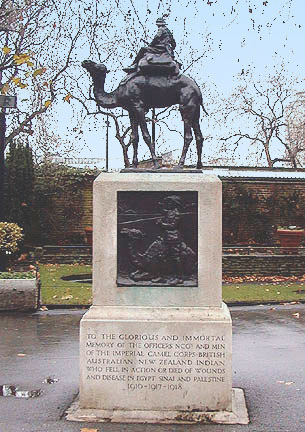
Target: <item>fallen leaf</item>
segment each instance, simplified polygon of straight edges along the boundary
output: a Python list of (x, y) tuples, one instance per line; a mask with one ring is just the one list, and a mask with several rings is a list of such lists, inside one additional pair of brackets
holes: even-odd
[(284, 384), (288, 386), (292, 385), (293, 384), (295, 383), (291, 381), (287, 382), (283, 381), (277, 381), (277, 383)]
[(97, 429), (81, 428), (81, 432), (98, 432), (98, 430)]
[(68, 295), (66, 296), (61, 298), (61, 300), (69, 300), (73, 298), (73, 296), (72, 295)]
[(41, 382), (44, 384), (50, 384), (57, 383), (59, 380), (56, 378), (48, 377)]
[(17, 356), (20, 357), (24, 357), (27, 355), (23, 353), (18, 353)]

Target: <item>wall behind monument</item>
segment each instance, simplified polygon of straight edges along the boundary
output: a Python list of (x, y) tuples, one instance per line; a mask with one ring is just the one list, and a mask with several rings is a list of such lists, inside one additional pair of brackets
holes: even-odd
[[(238, 245), (276, 245), (275, 231), (277, 226), (286, 226), (295, 225), (305, 227), (305, 181), (280, 181), (272, 180), (264, 181), (237, 179), (223, 179), (223, 246)], [(85, 227), (92, 227), (92, 187), (95, 176), (89, 175), (77, 184), (78, 193), (73, 195), (73, 202), (71, 202), (71, 192), (62, 190), (51, 197), (52, 203), (52, 223), (47, 227), (48, 231), (44, 232), (45, 244), (59, 245), (64, 244), (85, 244)]]

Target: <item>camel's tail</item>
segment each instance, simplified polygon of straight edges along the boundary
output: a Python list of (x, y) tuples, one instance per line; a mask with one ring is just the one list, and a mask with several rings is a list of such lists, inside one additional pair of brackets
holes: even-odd
[(201, 100), (201, 105), (204, 113), (208, 116), (209, 116), (209, 115), (204, 106), (202, 101)]

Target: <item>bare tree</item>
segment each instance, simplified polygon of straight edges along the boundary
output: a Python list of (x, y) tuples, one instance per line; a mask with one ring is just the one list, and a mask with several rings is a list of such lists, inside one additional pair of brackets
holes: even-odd
[(6, 139), (6, 145), (20, 134), (33, 134), (35, 129), (35, 120), (54, 106), (56, 102), (64, 99), (67, 103), (71, 97), (67, 89), (77, 62), (76, 57), (83, 44), (83, 39), (87, 34), (87, 29), (92, 20), (92, 13), (90, 7), (93, 7), (93, 2), (75, 2), (71, 0), (63, 0), (59, 3), (54, 0), (38, 0), (34, 2), (29, 0), (16, 1), (12, 0), (3, 0), (0, 5), (0, 89), (2, 94), (9, 94), (18, 96), (18, 108), (8, 113), (8, 133)]
[[(42, 115), (51, 110), (57, 103), (63, 99), (68, 102), (70, 98), (67, 88), (67, 83), (71, 81), (70, 77), (76, 62), (76, 53), (82, 48), (82, 36), (85, 36), (88, 23), (90, 24), (92, 13), (86, 2), (76, 2), (72, 0), (63, 0), (59, 3), (54, 0), (1, 0), (0, 5), (0, 91), (2, 95), (15, 95), (18, 99), (18, 108), (5, 113), (3, 108), (1, 114), (2, 118), (1, 125), (2, 137), (6, 118), (7, 130), (5, 140), (1, 139), (0, 158), (0, 199), (3, 195), (4, 153), (7, 145), (17, 138), (27, 138), (34, 135), (37, 121)], [(0, 206), (3, 211), (3, 202)]]
[[(96, 8), (96, 18), (92, 20), (90, 29), (88, 29), (88, 38), (89, 42), (87, 58), (106, 64), (109, 71), (105, 84), (108, 89), (115, 88), (125, 76), (123, 68), (130, 64), (141, 47), (151, 41), (156, 31), (155, 21), (158, 16), (168, 17), (171, 13), (174, 1), (169, 0), (156, 6), (155, 1), (149, 0), (140, 7), (131, 0), (108, 0), (109, 14), (107, 23), (100, 23), (100, 10)], [(77, 82), (71, 89), (72, 101), (78, 101), (83, 107), (83, 121), (87, 115), (108, 117), (114, 128), (112, 134), (118, 141), (122, 149), (125, 166), (129, 166), (128, 150), (131, 144), (130, 137), (131, 130), (128, 115), (120, 109), (109, 110), (97, 109), (91, 93), (88, 97), (88, 89), (91, 85), (91, 81), (83, 70)], [(212, 38), (211, 34), (207, 34), (201, 29), (203, 42), (200, 49), (193, 48), (188, 41), (190, 25), (185, 17), (182, 21), (181, 31), (179, 35), (175, 34), (177, 42), (176, 56), (178, 61), (182, 63), (182, 72), (187, 71), (192, 75), (192, 68), (200, 63), (207, 54), (211, 48)], [(183, 140), (183, 131), (181, 119), (176, 120), (179, 113), (176, 107), (172, 108), (160, 109), (147, 113), (146, 118), (149, 128), (155, 130), (155, 141), (158, 147), (165, 145), (166, 151), (166, 136), (168, 130), (181, 140), (181, 149)], [(79, 110), (79, 104), (75, 104), (75, 111)]]
[(294, 159), (297, 166), (304, 166), (305, 158), (304, 159), (305, 147), (305, 105), (304, 92), (298, 92), (296, 95), (296, 100), (289, 104), (286, 110), (286, 120), (287, 124), (286, 137), (285, 136), (287, 144), (288, 142), (289, 152), (287, 150), (287, 156), (291, 155)]
[[(236, 150), (241, 143), (248, 142), (250, 146), (256, 145), (259, 150), (266, 160), (268, 167), (273, 167), (277, 162), (287, 163), (293, 167), (297, 167), (297, 154), (301, 151), (301, 147), (293, 144), (291, 127), (293, 112), (291, 111), (292, 101), (295, 100), (299, 81), (293, 77), (286, 77), (283, 65), (280, 70), (276, 72), (274, 76), (270, 76), (263, 80), (255, 82), (252, 75), (249, 71), (242, 74), (240, 78), (242, 82), (237, 88), (231, 97), (226, 102), (226, 108), (225, 120), (232, 125), (230, 135), (220, 139), (227, 145), (233, 145)], [(272, 154), (280, 148), (281, 156), (275, 156)]]

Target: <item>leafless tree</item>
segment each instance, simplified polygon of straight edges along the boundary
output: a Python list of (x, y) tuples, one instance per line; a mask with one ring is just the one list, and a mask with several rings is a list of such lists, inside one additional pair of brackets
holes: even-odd
[(8, 131), (6, 139), (6, 145), (21, 134), (34, 134), (36, 120), (54, 106), (58, 100), (70, 101), (70, 95), (67, 90), (67, 82), (76, 62), (76, 54), (81, 47), (84, 36), (91, 18), (91, 12), (86, 11), (86, 2), (75, 2), (71, 0), (63, 0), (59, 3), (54, 0), (38, 0), (34, 2), (29, 0), (16, 1), (12, 0), (3, 0), (0, 5), (0, 89), (2, 94), (16, 95), (18, 99), (18, 108), (7, 113), (8, 121)]
[[(240, 76), (242, 82), (237, 88), (231, 97), (226, 102), (226, 110), (225, 119), (227, 123), (231, 123), (233, 129), (229, 135), (220, 139), (226, 144), (224, 146), (233, 145), (236, 150), (241, 143), (248, 142), (250, 146), (257, 145), (261, 155), (265, 157), (268, 167), (272, 167), (277, 163), (281, 162), (297, 168), (298, 161), (297, 156), (300, 151), (303, 151), (301, 147), (293, 143), (292, 134), (292, 123), (293, 113), (291, 110), (292, 102), (296, 100), (296, 95), (299, 84), (298, 79), (293, 77), (287, 77), (282, 66), (273, 76), (269, 76), (265, 79), (255, 82), (252, 75), (249, 71)], [(280, 147), (281, 156), (273, 156), (273, 152)], [(294, 127), (294, 137), (296, 140), (296, 127)]]

